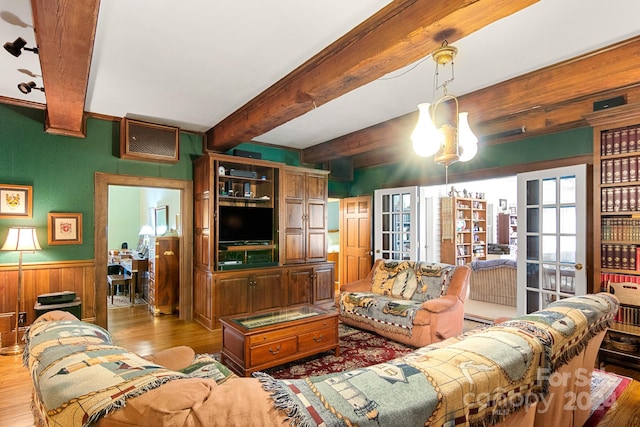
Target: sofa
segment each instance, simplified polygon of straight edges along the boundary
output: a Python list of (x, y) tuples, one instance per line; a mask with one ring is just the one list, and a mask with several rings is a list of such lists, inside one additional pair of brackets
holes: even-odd
[(469, 277), (469, 268), (465, 266), (455, 266), (446, 264), (408, 261), (393, 261), (378, 259), (374, 264), (366, 278), (342, 285), (338, 301), (340, 320), (346, 324), (371, 331), (383, 336), (414, 347), (420, 347), (462, 334), (464, 322), (464, 304), (468, 293)]
[(494, 260), (479, 260), (466, 264), (470, 268), (469, 289), (469, 299), (477, 301), (481, 301), (509, 306), (516, 307), (517, 267), (516, 261), (507, 259), (496, 259)]
[[(260, 372), (252, 378), (237, 377), (207, 355), (196, 355), (187, 347), (177, 347), (143, 358), (114, 345), (108, 332), (100, 327), (82, 322), (69, 313), (57, 311), (47, 313), (38, 318), (27, 331), (27, 345), (24, 358), (33, 382), (33, 409), (37, 424), (68, 427), (94, 424), (100, 426), (317, 426), (406, 426), (441, 425), (553, 427), (581, 426), (588, 418), (591, 406), (589, 387), (591, 374), (601, 341), (618, 308), (618, 302), (614, 295), (603, 293), (564, 299), (551, 304), (543, 310), (423, 347), (401, 358), (370, 367), (303, 379), (278, 380)], [(82, 387), (76, 397), (70, 389), (79, 383)], [(91, 379), (81, 381), (85, 369)]]

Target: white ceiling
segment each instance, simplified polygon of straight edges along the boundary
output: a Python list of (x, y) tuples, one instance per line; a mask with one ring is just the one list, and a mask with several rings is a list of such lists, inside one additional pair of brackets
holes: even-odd
[[(305, 2), (297, 0), (243, 0), (227, 1), (193, 0), (179, 3), (166, 0), (103, 0), (101, 4), (85, 109), (90, 112), (178, 126), (189, 131), (206, 131), (291, 71), (387, 4), (389, 0), (326, 0), (322, 2)], [(636, 0), (542, 0), (528, 8), (453, 43), (460, 50), (455, 62), (456, 79), (449, 87), (451, 93), (461, 95), (540, 68), (640, 35), (640, 2)], [(434, 65), (429, 57), (326, 104), (255, 139), (261, 142), (296, 148), (304, 148), (413, 111), (418, 103), (431, 100)], [(17, 83), (32, 80), (42, 86), (38, 56), (26, 51), (18, 59), (4, 52), (0, 64), (0, 96), (45, 103), (45, 94), (38, 91), (23, 96), (17, 89)], [(3, 43), (22, 36), (32, 48), (34, 41), (30, 4), (27, 0), (0, 0), (0, 33)]]

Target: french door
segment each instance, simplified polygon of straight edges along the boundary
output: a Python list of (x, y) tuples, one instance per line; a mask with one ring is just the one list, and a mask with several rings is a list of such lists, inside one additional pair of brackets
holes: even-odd
[(586, 264), (586, 196), (587, 192), (586, 165), (578, 165), (520, 174), (517, 178), (518, 194), (518, 234), (517, 311), (519, 316), (543, 309), (551, 302), (571, 296), (585, 294), (587, 289)]
[(374, 235), (375, 259), (402, 260), (418, 260), (418, 187), (402, 187), (389, 189), (375, 190), (374, 195)]

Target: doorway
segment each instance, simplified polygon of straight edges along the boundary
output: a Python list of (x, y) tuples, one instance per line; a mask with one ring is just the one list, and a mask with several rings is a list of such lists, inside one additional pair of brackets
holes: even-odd
[(95, 173), (94, 213), (95, 217), (94, 246), (95, 271), (94, 275), (95, 291), (95, 305), (96, 324), (108, 329), (106, 295), (107, 291), (104, 279), (107, 275), (108, 253), (109, 248), (107, 235), (109, 198), (109, 186), (126, 186), (175, 189), (180, 192), (180, 227), (182, 234), (180, 241), (180, 266), (179, 319), (184, 320), (192, 320), (192, 271), (191, 264), (193, 248), (193, 182), (189, 181), (162, 178), (133, 176)]

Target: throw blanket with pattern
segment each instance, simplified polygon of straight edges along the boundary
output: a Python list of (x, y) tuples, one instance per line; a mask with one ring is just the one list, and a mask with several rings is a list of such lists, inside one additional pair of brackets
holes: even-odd
[(168, 381), (183, 378), (197, 377), (214, 379), (218, 382), (224, 381), (232, 373), (209, 355), (198, 355), (192, 365), (179, 372), (172, 371), (151, 362), (112, 343), (109, 333), (99, 326), (78, 321), (60, 321), (43, 321), (34, 323), (27, 334), (29, 341), (25, 351), (24, 360), (30, 370), (34, 387), (39, 392), (33, 399), (37, 409), (43, 416), (42, 420), (46, 425), (63, 427), (76, 426), (89, 426), (108, 413), (124, 406), (127, 398), (134, 397), (159, 386)]
[(408, 426), (439, 425), (455, 426), (460, 425), (483, 426), (498, 423), (511, 413), (529, 405), (531, 401), (547, 395), (549, 374), (581, 351), (591, 338), (607, 327), (617, 310), (618, 302), (606, 293), (566, 299), (549, 305), (545, 310), (519, 319), (422, 348), (403, 358), (362, 369), (296, 380), (276, 380), (262, 372), (254, 374), (272, 394), (276, 408), (285, 410), (293, 425), (361, 426), (402, 425)]
[(409, 261), (387, 261), (378, 265), (373, 275), (371, 292), (344, 292), (339, 296), (340, 314), (358, 321), (373, 325), (377, 328), (411, 336), (414, 319), (423, 302), (446, 294), (454, 266), (443, 264)]

